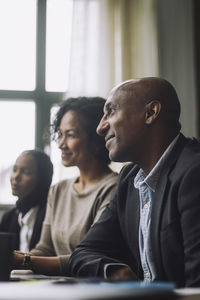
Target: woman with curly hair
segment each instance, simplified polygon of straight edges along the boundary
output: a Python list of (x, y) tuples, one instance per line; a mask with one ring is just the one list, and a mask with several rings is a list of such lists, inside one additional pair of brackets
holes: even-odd
[(30, 253), (26, 254), (16, 252), (14, 256), (14, 268), (23, 268), (25, 265), (37, 273), (52, 275), (68, 275), (68, 263), (70, 255), (83, 238), (89, 229), (98, 219), (106, 205), (109, 203), (114, 193), (118, 176), (109, 167), (110, 159), (106, 148), (104, 139), (96, 133), (97, 126), (103, 115), (103, 111), (105, 100), (99, 97), (81, 97), (77, 98), (70, 98), (63, 103), (57, 113), (53, 125), (53, 138), (57, 140), (61, 153), (62, 164), (66, 167), (77, 166), (80, 172), (79, 176), (75, 178), (64, 180), (52, 187), (49, 194), (46, 216), (43, 225), (41, 237), (40, 241)]

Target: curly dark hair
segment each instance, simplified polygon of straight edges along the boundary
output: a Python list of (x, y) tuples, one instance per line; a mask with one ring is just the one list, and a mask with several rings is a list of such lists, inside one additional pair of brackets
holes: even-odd
[(69, 98), (63, 102), (62, 102), (58, 111), (55, 116), (55, 117), (51, 126), (52, 130), (52, 136), (55, 141), (59, 133), (59, 129), (61, 120), (65, 114), (69, 111), (73, 111), (80, 116), (81, 127), (85, 130), (87, 136), (88, 142), (88, 149), (90, 153), (94, 156), (96, 160), (98, 160), (103, 164), (108, 165), (110, 162), (109, 155), (108, 151), (105, 146), (105, 142), (104, 138), (96, 133), (96, 129), (103, 115), (103, 108), (105, 103), (105, 99), (98, 97), (79, 97), (75, 98)]

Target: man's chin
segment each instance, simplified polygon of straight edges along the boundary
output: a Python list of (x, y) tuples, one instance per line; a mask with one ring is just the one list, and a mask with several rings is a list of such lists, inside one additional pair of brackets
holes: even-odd
[(119, 156), (117, 155), (118, 154), (113, 151), (109, 151), (109, 157), (111, 161), (116, 162), (121, 162), (121, 160)]
[(114, 151), (115, 150), (110, 150), (109, 153), (109, 157), (111, 161), (116, 162), (125, 162), (127, 161), (123, 155), (118, 152)]

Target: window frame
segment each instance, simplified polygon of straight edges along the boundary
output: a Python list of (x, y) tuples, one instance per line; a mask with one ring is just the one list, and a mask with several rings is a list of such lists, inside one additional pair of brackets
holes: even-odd
[(53, 105), (58, 103), (62, 101), (66, 96), (66, 92), (51, 92), (45, 90), (45, 82), (46, 52), (46, 20), (47, 0), (37, 0), (36, 5), (36, 76), (36, 83), (35, 90), (31, 91), (7, 90), (0, 90), (0, 101), (34, 101), (36, 109), (35, 132), (35, 147), (44, 150), (45, 146), (49, 146), (50, 142), (48, 139), (46, 140), (43, 139), (43, 135), (45, 131), (49, 126), (50, 120), (50, 112)]

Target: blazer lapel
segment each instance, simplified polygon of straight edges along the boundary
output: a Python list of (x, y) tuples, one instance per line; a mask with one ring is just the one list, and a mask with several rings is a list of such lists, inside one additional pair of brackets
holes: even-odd
[(156, 187), (155, 196), (153, 200), (152, 209), (151, 220), (150, 231), (151, 245), (153, 257), (154, 263), (155, 261), (156, 275), (160, 278), (162, 278), (163, 272), (161, 256), (160, 237), (160, 227), (163, 210), (163, 206), (165, 201), (167, 201), (167, 185), (170, 171), (171, 171), (180, 154), (181, 151), (188, 141), (181, 133), (179, 138), (163, 167)]
[(139, 228), (140, 212), (140, 207), (139, 194), (138, 190), (134, 188), (134, 177), (131, 176), (129, 179), (128, 186), (128, 192), (127, 196), (128, 204), (126, 210), (127, 227), (126, 230), (129, 244), (133, 254), (137, 263), (137, 270), (134, 271), (136, 271), (138, 276), (141, 277), (142, 267), (141, 269), (140, 258), (139, 249), (138, 232)]

